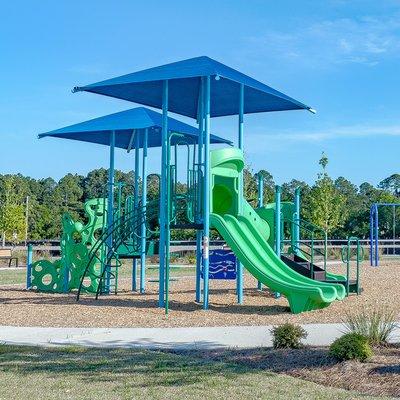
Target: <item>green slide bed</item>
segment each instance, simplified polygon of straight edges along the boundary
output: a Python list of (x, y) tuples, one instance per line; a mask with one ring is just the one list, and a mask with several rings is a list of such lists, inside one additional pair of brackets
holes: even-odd
[(283, 294), (288, 300), (292, 312), (297, 313), (327, 307), (332, 301), (344, 299), (345, 295), (345, 288), (340, 284), (319, 282), (308, 278), (299, 274), (286, 265), (276, 254), (268, 243), (268, 239), (271, 231), (269, 224), (261, 218), (245, 199), (237, 197), (239, 193), (237, 179), (243, 165), (243, 157), (241, 152), (236, 149), (221, 149), (211, 152), (212, 180), (212, 213), (210, 217), (210, 223), (221, 235), (243, 265), (254, 277), (272, 290)]

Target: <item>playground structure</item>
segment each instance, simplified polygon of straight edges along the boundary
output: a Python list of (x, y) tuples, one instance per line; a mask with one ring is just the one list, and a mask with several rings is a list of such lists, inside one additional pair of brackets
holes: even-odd
[[(136, 291), (137, 259), (141, 260), (140, 279), (140, 293), (145, 291), (146, 254), (154, 253), (154, 242), (151, 238), (158, 236), (158, 221), (159, 199), (147, 200), (147, 183), (150, 178), (161, 179), (157, 174), (147, 174), (147, 165), (148, 147), (159, 147), (160, 142), (159, 135), (161, 115), (151, 110), (143, 108), (136, 108), (87, 121), (40, 135), (61, 138), (73, 139), (103, 144), (111, 134), (115, 145), (110, 147), (110, 158), (109, 181), (103, 198), (87, 200), (84, 207), (88, 223), (74, 222), (68, 213), (63, 216), (63, 233), (61, 241), (61, 259), (54, 262), (43, 260), (35, 262), (28, 273), (28, 286), (42, 291), (55, 292), (67, 292), (74, 289), (99, 295), (117, 291), (117, 276), (122, 259), (133, 259), (132, 290)], [(194, 157), (198, 135), (198, 129), (169, 117), (169, 142), (174, 151), (173, 163), (169, 162), (171, 173), (170, 196), (172, 200), (170, 213), (172, 226), (190, 227), (194, 222), (196, 202), (196, 176), (193, 172), (196, 167)], [(133, 186), (129, 187), (123, 182), (114, 183), (114, 146), (135, 151), (135, 181)], [(187, 184), (185, 193), (177, 193), (177, 162), (178, 146), (187, 147)], [(139, 151), (142, 147), (142, 182), (139, 186)], [(227, 140), (211, 135), (211, 142), (230, 144)], [(123, 196), (123, 188), (127, 194)]]
[[(392, 209), (392, 238), (387, 241), (391, 242), (392, 254), (395, 255), (396, 253), (396, 210), (400, 205), (400, 203), (375, 203), (371, 205), (370, 212), (370, 266), (379, 266), (379, 256), (380, 258), (379, 249), (379, 209), (383, 209), (387, 208)], [(388, 249), (387, 251), (388, 255), (389, 253)]]
[[(140, 293), (145, 291), (146, 254), (151, 247), (152, 240), (157, 239), (160, 262), (159, 275), (159, 306), (169, 310), (170, 239), (171, 229), (184, 229), (191, 228), (196, 230), (196, 289), (195, 300), (203, 303), (203, 308), (208, 310), (209, 294), (209, 253), (210, 229), (216, 229), (237, 257), (236, 273), (237, 303), (243, 303), (243, 266), (257, 279), (259, 288), (264, 285), (286, 297), (293, 313), (322, 308), (352, 292), (359, 292), (359, 274), (355, 282), (350, 280), (350, 253), (347, 253), (348, 272), (346, 276), (335, 275), (326, 271), (326, 232), (300, 219), (300, 195), (297, 190), (294, 203), (280, 201), (280, 186), (276, 187), (275, 202), (263, 206), (260, 193), (258, 208), (254, 210), (243, 196), (243, 181), (244, 113), (251, 113), (303, 109), (314, 112), (311, 108), (237, 71), (206, 57), (198, 57), (75, 89), (75, 91), (87, 91), (127, 100), (162, 109), (162, 115), (144, 108), (129, 110), (135, 117), (126, 125), (126, 111), (68, 127), (42, 135), (104, 144), (110, 146), (110, 162), (107, 199), (90, 199), (85, 207), (89, 220), (87, 225), (75, 222), (66, 216), (63, 222), (62, 259), (53, 263), (42, 261), (34, 263), (28, 277), (33, 276), (31, 286), (44, 290), (60, 292), (78, 289), (78, 299), (81, 292), (94, 292), (97, 296), (116, 292), (118, 272), (123, 257), (133, 259), (132, 290), (136, 290), (137, 259), (141, 260), (140, 277)], [(133, 190), (123, 206), (121, 195), (115, 201), (114, 166), (115, 146), (128, 150), (135, 149), (135, 181)], [(238, 114), (238, 148), (231, 147), (210, 151), (210, 143), (231, 143), (210, 133), (210, 117)], [(147, 148), (158, 146), (162, 148), (159, 199), (147, 202)], [(312, 243), (305, 249), (300, 240), (301, 232), (325, 239), (325, 251), (317, 250)], [(168, 111), (195, 118), (199, 125), (198, 129), (168, 117)], [(178, 173), (186, 172), (186, 188), (184, 194), (178, 191)], [(186, 148), (185, 169), (179, 165), (178, 148)], [(139, 152), (142, 148), (142, 185), (139, 191)], [(284, 232), (289, 232), (291, 245), (284, 249)], [(50, 275), (52, 280), (43, 285), (44, 275)], [(317, 262), (317, 256), (322, 259), (322, 268)], [(81, 240), (74, 239), (75, 234), (81, 234)], [(262, 193), (262, 181), (259, 186)]]

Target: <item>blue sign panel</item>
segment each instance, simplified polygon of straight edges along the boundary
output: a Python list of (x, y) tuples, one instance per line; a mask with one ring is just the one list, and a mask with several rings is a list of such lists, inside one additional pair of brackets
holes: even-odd
[[(236, 258), (234, 254), (231, 250), (218, 249), (216, 250), (210, 250), (209, 255), (209, 279), (213, 279), (236, 280)], [(204, 277), (202, 269), (201, 274), (202, 279)]]

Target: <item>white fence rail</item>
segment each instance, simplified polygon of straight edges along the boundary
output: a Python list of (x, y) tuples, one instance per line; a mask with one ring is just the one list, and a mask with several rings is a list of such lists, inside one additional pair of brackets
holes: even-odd
[[(48, 243), (44, 241), (33, 243), (33, 250), (36, 252), (42, 252), (59, 253), (60, 249), (59, 242), (55, 241)], [(194, 241), (188, 241), (171, 241), (170, 252), (196, 251), (196, 245)], [(379, 247), (383, 254), (390, 254), (390, 250), (399, 250), (399, 256), (400, 254), (400, 239), (393, 240), (391, 239), (379, 239)], [(334, 239), (332, 240), (328, 240), (327, 247), (328, 250), (340, 250), (343, 245), (347, 245), (347, 239)], [(11, 248), (15, 251), (22, 252), (26, 251), (26, 245), (18, 245), (6, 244), (5, 248)], [(224, 241), (220, 240), (211, 241), (210, 246), (211, 249), (220, 248), (224, 245)], [(360, 239), (360, 244), (364, 247), (366, 251), (369, 250), (370, 243), (370, 239)], [(314, 247), (321, 250), (324, 246), (323, 240), (314, 240)], [(300, 243), (306, 245), (311, 244), (311, 240), (301, 240)], [(290, 241), (285, 240), (283, 244), (289, 245)]]

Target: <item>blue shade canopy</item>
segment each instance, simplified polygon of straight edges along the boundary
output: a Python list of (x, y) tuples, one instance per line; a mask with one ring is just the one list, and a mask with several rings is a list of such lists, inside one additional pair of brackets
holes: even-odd
[[(45, 133), (39, 134), (39, 138), (48, 137), (62, 138), (80, 141), (109, 145), (110, 141), (110, 133), (115, 130), (115, 146), (124, 149), (129, 149), (134, 146), (134, 135), (139, 134), (139, 147), (143, 147), (144, 130), (148, 128), (148, 147), (161, 147), (162, 114), (143, 107), (140, 107), (97, 118), (62, 128)], [(199, 130), (192, 126), (172, 118), (168, 118), (168, 131), (184, 134), (186, 138), (193, 139), (193, 143), (197, 143), (199, 134)], [(222, 143), (232, 145), (230, 141), (211, 134), (210, 142), (215, 144)], [(181, 139), (175, 136), (171, 138), (171, 144), (178, 144)]]
[(75, 87), (73, 91), (86, 91), (126, 100), (162, 109), (162, 90), (163, 80), (169, 80), (169, 111), (197, 119), (199, 94), (201, 77), (211, 76), (211, 117), (234, 115), (238, 114), (239, 106), (240, 85), (244, 84), (244, 113), (252, 113), (304, 109), (313, 111), (310, 107), (254, 79), (206, 56), (202, 56), (152, 68), (114, 78), (85, 86), (81, 87)]

